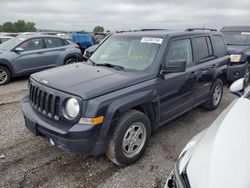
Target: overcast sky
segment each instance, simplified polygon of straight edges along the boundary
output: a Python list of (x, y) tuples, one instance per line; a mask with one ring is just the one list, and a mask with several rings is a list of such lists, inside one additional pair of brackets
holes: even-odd
[(19, 19), (35, 22), (37, 28), (42, 29), (75, 30), (81, 30), (92, 31), (95, 25), (102, 25), (107, 30), (137, 29), (142, 28), (158, 28), (181, 29), (188, 27), (212, 27), (218, 29), (225, 25), (250, 25), (250, 0), (164, 0), (0, 0), (0, 24), (9, 21), (16, 21)]

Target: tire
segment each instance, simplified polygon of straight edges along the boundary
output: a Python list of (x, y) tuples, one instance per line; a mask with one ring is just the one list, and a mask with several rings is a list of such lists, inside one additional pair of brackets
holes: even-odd
[(0, 66), (0, 85), (4, 85), (9, 83), (10, 81), (11, 76), (10, 71), (6, 68), (2, 66)]
[(215, 82), (212, 90), (207, 101), (204, 104), (204, 108), (208, 110), (212, 110), (216, 109), (219, 105), (221, 101), (223, 94), (223, 83), (221, 79), (217, 79)]
[(149, 141), (151, 134), (151, 124), (149, 118), (143, 113), (139, 111), (135, 110), (128, 110), (119, 120), (117, 126), (109, 143), (106, 153), (107, 156), (111, 161), (120, 166), (125, 166), (136, 162), (144, 153)]
[(64, 61), (64, 65), (73, 64), (78, 62), (76, 58), (69, 58)]
[(244, 77), (244, 83), (245, 87), (247, 87), (249, 83), (249, 78), (250, 72), (248, 67), (247, 67)]

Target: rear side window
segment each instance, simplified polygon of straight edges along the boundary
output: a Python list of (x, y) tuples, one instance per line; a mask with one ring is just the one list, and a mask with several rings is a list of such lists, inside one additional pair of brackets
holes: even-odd
[(53, 48), (63, 46), (66, 44), (63, 42), (64, 41), (58, 38), (45, 38), (45, 41), (47, 48)]
[(195, 41), (197, 48), (199, 61), (203, 61), (212, 56), (213, 56), (212, 45), (211, 46), (211, 41), (210, 37), (199, 37), (195, 38)]
[(169, 48), (166, 59), (166, 62), (168, 62), (176, 60), (182, 59), (186, 60), (188, 68), (189, 67), (191, 66), (193, 62), (192, 47), (190, 39), (180, 39), (182, 40), (177, 40), (172, 42)]
[(221, 56), (226, 55), (227, 51), (226, 50), (225, 43), (223, 39), (223, 37), (218, 35), (219, 36), (213, 36), (214, 41), (214, 45), (215, 53), (217, 56)]

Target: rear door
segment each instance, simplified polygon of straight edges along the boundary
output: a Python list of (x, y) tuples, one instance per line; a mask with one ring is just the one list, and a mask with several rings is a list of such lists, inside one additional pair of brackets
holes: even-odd
[(196, 79), (197, 81), (196, 75), (197, 75), (195, 70), (193, 52), (193, 46), (191, 38), (179, 38), (171, 41), (165, 56), (164, 62), (168, 63), (170, 61), (182, 59), (186, 60), (187, 64), (187, 68), (185, 72), (175, 73), (169, 73), (165, 74), (163, 79), (162, 79), (160, 84), (158, 90), (160, 97), (160, 101), (161, 105), (160, 109), (161, 113), (161, 123), (164, 123), (173, 118), (186, 111), (192, 107), (195, 99), (195, 95), (194, 91), (196, 86)]
[(54, 67), (56, 66), (63, 65), (64, 62), (63, 61), (64, 54), (66, 50), (67, 46), (68, 47), (66, 42), (62, 39), (53, 37), (45, 37), (44, 39), (46, 48), (45, 51), (45, 57), (46, 65), (50, 67)]
[(206, 99), (207, 99), (208, 96), (214, 80), (217, 75), (218, 60), (214, 53), (212, 46), (211, 38), (208, 34), (207, 36), (198, 36), (194, 38), (194, 42), (197, 53), (196, 57), (197, 59), (197, 63), (196, 68), (197, 66), (198, 72), (196, 94), (197, 102), (200, 102)]
[(44, 47), (42, 38), (33, 38), (25, 41), (18, 46), (17, 47), (24, 49), (24, 51), (19, 53), (13, 52), (13, 60), (15, 63), (14, 70), (15, 68), (15, 73), (20, 73), (18, 74), (26, 73), (30, 73), (38, 71), (43, 69), (45, 65), (44, 66), (45, 61), (44, 52)]

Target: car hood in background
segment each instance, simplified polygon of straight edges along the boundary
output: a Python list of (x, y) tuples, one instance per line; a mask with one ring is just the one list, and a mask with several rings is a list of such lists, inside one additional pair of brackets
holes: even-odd
[(227, 47), (229, 55), (230, 54), (241, 54), (248, 50), (250, 50), (250, 46), (246, 46), (232, 45), (228, 45)]
[(76, 64), (68, 65), (54, 68), (34, 74), (30, 77), (43, 84), (45, 83), (50, 87), (76, 95), (81, 96), (85, 100), (92, 98), (114, 91), (148, 80), (153, 77), (149, 74), (134, 72), (130, 72), (118, 71), (111, 68), (104, 67), (98, 66), (87, 65), (83, 63), (78, 63)]
[(206, 133), (197, 145), (187, 167), (187, 173), (191, 188), (250, 188), (250, 176), (249, 172), (250, 166), (250, 123), (249, 119), (250, 104), (250, 100), (243, 98), (235, 100), (217, 119), (207, 131)]

